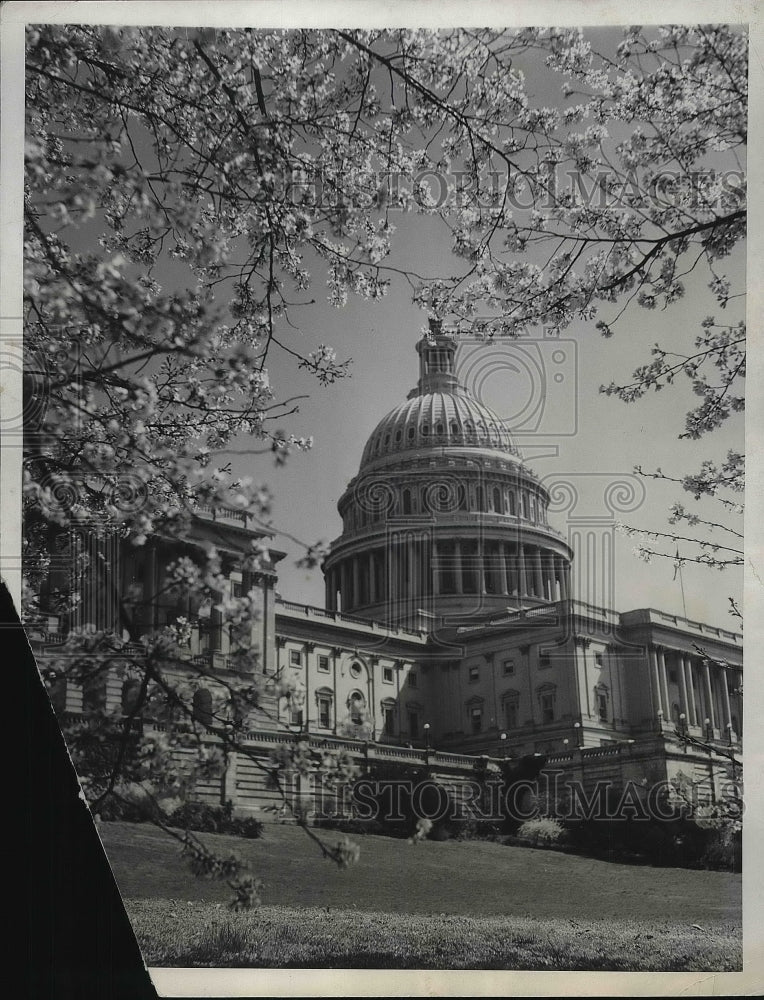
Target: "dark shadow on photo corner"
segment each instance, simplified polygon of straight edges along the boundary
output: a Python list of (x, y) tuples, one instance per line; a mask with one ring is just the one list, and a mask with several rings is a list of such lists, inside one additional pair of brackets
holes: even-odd
[(6, 916), (12, 924), (17, 922), (23, 939), (18, 951), (8, 953), (7, 974), (20, 973), (22, 998), (97, 998), (101, 1000), (153, 1000), (158, 996), (148, 974), (90, 812), (79, 794), (78, 781), (34, 658), (5, 584), (0, 581), (0, 651), (5, 669), (3, 675), (5, 722), (19, 725), (17, 736), (6, 741), (5, 778), (18, 787), (6, 790), (6, 825), (16, 843), (6, 854), (6, 878), (10, 879), (13, 869), (22, 871), (22, 898), (17, 906), (8, 896)]

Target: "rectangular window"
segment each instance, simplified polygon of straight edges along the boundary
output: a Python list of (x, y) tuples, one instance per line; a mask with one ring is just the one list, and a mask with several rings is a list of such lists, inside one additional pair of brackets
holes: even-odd
[(475, 682), (479, 680), (479, 666), (471, 666), (469, 669), (469, 682)]
[(392, 667), (383, 667), (383, 681), (386, 683), (393, 683), (394, 677), (394, 672)]
[(241, 598), (243, 595), (243, 583), (236, 581), (232, 581), (231, 586), (231, 592), (233, 598)]
[(598, 693), (598, 711), (600, 720), (606, 721), (608, 718), (608, 714), (607, 695), (603, 693)]
[(326, 655), (318, 655), (318, 670), (322, 672), (329, 672), (329, 657)]
[(413, 688), (417, 688), (417, 675), (415, 671), (410, 671), (408, 677), (408, 681), (409, 687)]
[(595, 655), (595, 661), (597, 665), (601, 666), (603, 663), (603, 656), (602, 652), (597, 652)]
[(293, 726), (302, 727), (303, 723), (303, 712), (301, 708), (292, 708), (290, 711), (290, 724)]
[(290, 650), (290, 664), (294, 666), (301, 666), (301, 653), (297, 650)]
[(471, 727), (471, 731), (474, 735), (480, 733), (482, 728), (482, 707), (476, 706), (470, 710)]
[(331, 727), (331, 699), (327, 696), (320, 696), (318, 700), (319, 727), (327, 729)]
[(513, 659), (508, 659), (503, 661), (502, 666), (503, 676), (512, 676), (515, 672), (515, 663)]
[(669, 681), (674, 684), (677, 683), (677, 673), (676, 669), (669, 669), (668, 674)]
[(419, 717), (417, 711), (410, 710), (408, 714), (409, 728), (409, 733), (412, 738), (417, 738), (419, 734)]
[(549, 654), (543, 653), (539, 655), (539, 668), (545, 668), (551, 666), (551, 659)]

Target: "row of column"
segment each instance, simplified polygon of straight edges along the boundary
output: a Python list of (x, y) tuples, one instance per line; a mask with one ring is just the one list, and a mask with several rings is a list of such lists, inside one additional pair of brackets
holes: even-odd
[[(477, 486), (474, 493), (468, 491), (466, 485), (459, 485), (454, 492), (450, 511), (460, 510), (471, 513), (485, 513), (519, 517), (532, 522), (546, 524), (546, 510), (540, 495), (526, 490), (515, 492), (486, 484)], [(351, 531), (397, 516), (443, 513), (443, 507), (437, 501), (428, 499), (428, 487), (412, 487), (401, 488), (391, 497), (387, 506), (366, 506), (362, 503), (349, 505), (342, 515), (345, 531)]]
[[(730, 697), (728, 675), (736, 669), (695, 657), (683, 651), (669, 649), (662, 646), (651, 646), (650, 651), (650, 670), (652, 695), (655, 715), (660, 713), (665, 720), (671, 720), (676, 715), (670, 698), (667, 659), (671, 659), (676, 670), (680, 712), (684, 714), (687, 725), (704, 729), (707, 725), (723, 734), (728, 731), (733, 731), (739, 736), (740, 722), (740, 712), (734, 719)], [(732, 676), (737, 680), (736, 671)]]
[(386, 547), (367, 551), (348, 557), (326, 573), (327, 607), (337, 611), (337, 592), (340, 596), (342, 610), (364, 607), (384, 601), (431, 596), (477, 594), (529, 597), (552, 601), (569, 599), (569, 562), (562, 556), (536, 546), (479, 540), (472, 542), (460, 539), (434, 541), (415, 532), (398, 532)]

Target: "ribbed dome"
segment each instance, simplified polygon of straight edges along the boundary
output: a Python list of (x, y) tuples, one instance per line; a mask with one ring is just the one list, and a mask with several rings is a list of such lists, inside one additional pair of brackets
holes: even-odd
[(455, 386), (449, 391), (435, 391), (415, 395), (394, 409), (383, 418), (369, 437), (361, 461), (361, 469), (386, 456), (429, 447), (475, 447), (502, 451), (520, 460), (521, 456), (510, 435), (497, 415), (476, 400), (462, 386)]

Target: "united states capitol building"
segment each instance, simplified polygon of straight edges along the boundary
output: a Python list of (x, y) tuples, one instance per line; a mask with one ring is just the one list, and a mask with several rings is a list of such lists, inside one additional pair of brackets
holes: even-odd
[[(199, 511), (188, 546), (212, 540), (221, 554), (232, 596), (255, 584), (261, 609), (251, 635), (267, 691), (246, 723), (246, 738), (254, 753), (266, 754), (286, 741), (300, 739), (317, 748), (344, 747), (358, 759), (421, 764), (436, 772), (468, 776), (477, 762), (542, 755), (546, 766), (585, 779), (660, 781), (681, 771), (713, 788), (723, 762), (676, 734), (739, 751), (742, 737), (742, 635), (650, 608), (620, 610), (580, 601), (576, 586), (574, 538), (562, 535), (550, 513), (550, 492), (525, 463), (505, 424), (456, 380), (454, 338), (437, 326), (417, 344), (419, 375), (415, 388), (379, 422), (367, 441), (358, 470), (337, 503), (343, 527), (324, 562), (325, 607), (293, 603), (278, 594), (278, 553), (272, 549), (269, 566), (252, 578), (240, 569), (255, 532), (241, 512)], [(177, 547), (156, 537), (140, 550), (114, 552), (112, 561), (123, 591), (141, 591), (139, 631), (151, 631), (185, 616), (193, 623), (192, 636), (178, 657), (178, 670), (193, 665), (199, 678), (193, 708), (200, 721), (212, 717), (217, 679), (229, 684), (238, 680), (227, 631), (216, 614), (167, 602), (165, 572)], [(264, 776), (246, 755), (231, 754), (222, 786), (199, 789), (210, 800), (230, 799), (241, 810), (258, 810), (269, 797)], [(88, 694), (71, 686), (54, 697), (60, 712), (79, 713)], [(50, 622), (49, 630), (29, 635), (40, 654), (61, 642), (62, 623)], [(114, 676), (101, 696), (112, 706), (126, 705), (129, 682)], [(80, 625), (99, 615), (84, 601)]]

